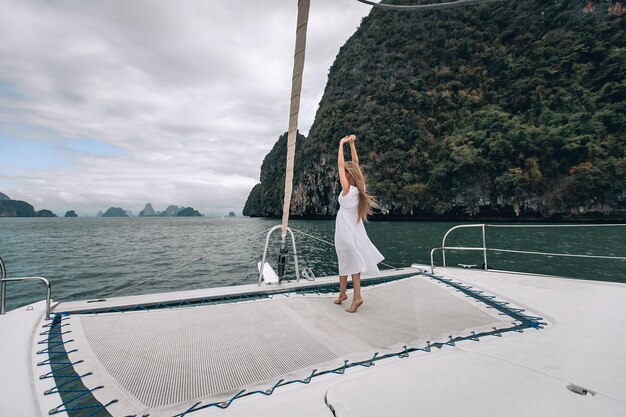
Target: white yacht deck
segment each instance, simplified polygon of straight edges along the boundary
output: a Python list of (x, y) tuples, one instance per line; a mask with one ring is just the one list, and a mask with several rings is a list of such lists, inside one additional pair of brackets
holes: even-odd
[[(336, 277), (272, 288), (293, 291), (251, 301), (120, 312), (119, 307), (133, 308), (129, 298), (105, 300), (111, 312), (96, 314), (71, 314), (65, 317), (62, 337), (74, 368), (88, 388), (105, 386), (91, 392), (112, 416), (240, 416), (261, 415), (284, 416), (393, 416), (434, 415), (495, 416), (508, 415), (626, 416), (626, 365), (622, 349), (626, 341), (626, 285), (541, 276), (439, 267), (442, 280), (422, 275), (407, 278), (406, 273), (417, 269), (396, 270), (405, 278), (364, 288), (365, 305), (353, 316), (331, 302), (335, 294), (296, 291), (333, 281)], [(511, 302), (513, 312), (522, 307), (528, 317), (541, 316), (546, 327), (509, 331), (513, 318), (444, 282), (450, 278), (473, 287), (489, 297)], [(0, 381), (5, 396), (20, 391), (22, 403), (32, 393), (31, 406), (22, 410), (49, 410), (51, 402), (61, 403), (58, 394), (43, 396), (41, 391), (59, 384), (49, 377), (24, 390), (25, 382), (3, 374)], [(184, 294), (194, 300), (226, 294), (233, 296), (247, 289), (242, 286)], [(0, 415), (26, 415), (13, 403), (0, 405)], [(86, 303), (58, 304), (57, 311), (85, 311)], [(146, 296), (150, 302), (185, 300), (179, 292), (164, 297)], [(12, 315), (27, 314), (22, 308), (0, 318), (0, 330)], [(571, 384), (588, 391), (584, 396), (566, 388)], [(42, 372), (34, 364), (40, 357), (32, 355), (30, 368)], [(5, 346), (4, 355), (12, 355), (11, 348)], [(457, 342), (443, 344), (452, 336)], [(428, 339), (434, 345), (426, 350)], [(57, 415), (65, 415), (61, 406)]]

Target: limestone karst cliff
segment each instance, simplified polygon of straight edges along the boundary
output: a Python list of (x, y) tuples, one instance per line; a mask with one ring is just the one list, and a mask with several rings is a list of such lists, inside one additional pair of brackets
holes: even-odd
[[(626, 16), (608, 13), (609, 1), (598, 2), (592, 14), (584, 12), (585, 0), (553, 1), (528, 0), (500, 2), (433, 12), (411, 13), (374, 9), (341, 49), (329, 73), (328, 81), (308, 138), (299, 138), (291, 213), (296, 216), (333, 216), (337, 209), (338, 180), (336, 169), (336, 146), (341, 137), (352, 132), (358, 136), (358, 147), (371, 192), (380, 200), (383, 215), (392, 216), (473, 218), (490, 217), (529, 217), (542, 218), (588, 214), (626, 216)], [(282, 135), (262, 165), (261, 181), (250, 194), (243, 214), (258, 216), (279, 216), (282, 210), (284, 139)]]

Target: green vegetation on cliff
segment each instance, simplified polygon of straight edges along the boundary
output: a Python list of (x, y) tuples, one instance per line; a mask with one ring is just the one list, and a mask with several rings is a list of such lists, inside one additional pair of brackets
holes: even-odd
[[(356, 133), (361, 159), (373, 194), (379, 199), (384, 214), (423, 216), (456, 215), (526, 215), (547, 216), (581, 211), (624, 212), (626, 201), (626, 18), (606, 15), (607, 2), (597, 2), (596, 13), (583, 13), (584, 0), (554, 1), (526, 0), (419, 13), (374, 9), (340, 51), (330, 71), (328, 82), (309, 136), (298, 143), (292, 213), (305, 216), (330, 215), (336, 213), (338, 188), (335, 157), (338, 140), (347, 133)], [(285, 174), (275, 169), (284, 152), (277, 152), (283, 136), (263, 163), (260, 184), (253, 189), (243, 214), (279, 216), (282, 210), (282, 183)]]
[[(260, 183), (253, 188), (245, 204), (243, 211), (243, 215), (248, 216), (278, 216), (282, 213), (282, 209), (284, 194), (284, 189), (286, 162), (287, 142), (288, 134), (284, 133), (264, 159), (261, 168)], [(303, 142), (304, 136), (298, 133), (296, 139), (296, 150)], [(297, 168), (301, 162), (298, 151), (294, 163)]]

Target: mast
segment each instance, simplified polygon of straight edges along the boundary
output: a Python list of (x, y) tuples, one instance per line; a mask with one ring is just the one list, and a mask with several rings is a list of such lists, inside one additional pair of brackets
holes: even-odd
[(293, 186), (293, 177), (295, 150), (297, 133), (297, 127), (300, 104), (300, 97), (305, 56), (306, 36), (310, 4), (310, 0), (298, 0), (298, 11), (293, 71), (288, 134), (284, 200), (283, 205), (281, 235), (281, 253), (285, 246), (285, 242), (288, 224), (291, 198)]

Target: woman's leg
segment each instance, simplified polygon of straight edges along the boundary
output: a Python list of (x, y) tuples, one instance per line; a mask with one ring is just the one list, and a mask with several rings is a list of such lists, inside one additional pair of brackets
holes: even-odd
[(339, 276), (339, 279), (340, 289), (338, 298), (333, 302), (336, 304), (340, 304), (347, 299), (347, 275), (345, 276)]
[(361, 286), (360, 273), (352, 275), (352, 280), (354, 292), (353, 297), (352, 304), (346, 311), (350, 313), (355, 313), (359, 307), (363, 304), (363, 300), (361, 296), (361, 290), (360, 292)]

